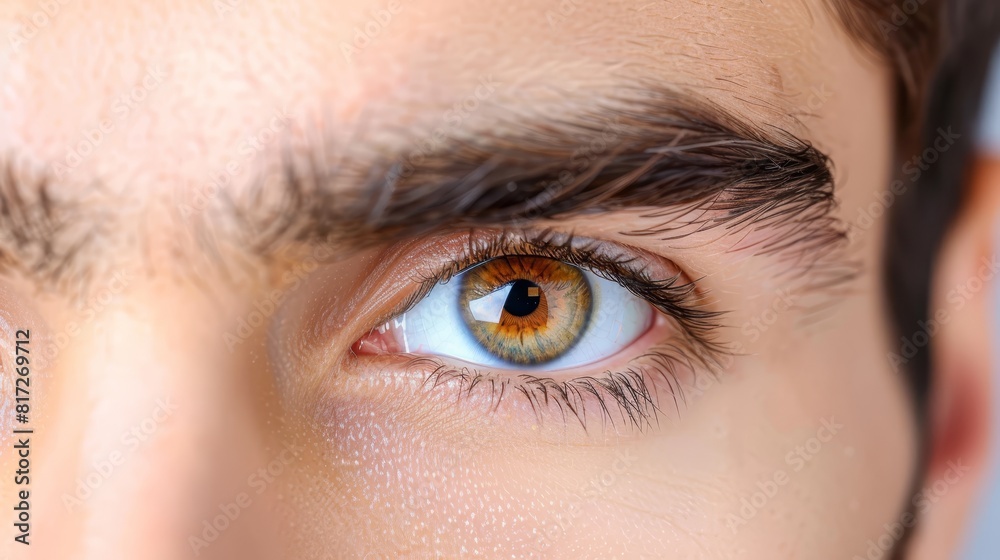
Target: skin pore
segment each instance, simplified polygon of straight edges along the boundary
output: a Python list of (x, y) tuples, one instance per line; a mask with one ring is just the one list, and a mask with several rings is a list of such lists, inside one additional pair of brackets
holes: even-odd
[[(855, 45), (819, 0), (664, 2), (447, 1), (145, 2), (66, 2), (0, 58), (0, 144), (10, 176), (0, 182), (9, 209), (0, 237), (2, 322), (30, 330), (44, 359), (34, 374), (33, 545), (14, 545), (10, 523), (0, 544), (3, 558), (416, 558), (447, 557), (628, 558), (863, 558), (908, 506), (917, 469), (917, 437), (903, 380), (886, 356), (893, 350), (879, 277), (884, 219), (858, 220), (889, 184), (893, 135), (891, 71)], [(517, 372), (486, 369), (478, 390), (462, 375), (427, 377), (434, 367), (411, 356), (350, 351), (357, 341), (403, 312), (424, 286), (476, 245), (512, 235), (522, 253), (544, 232), (591, 242), (628, 259), (658, 281), (676, 276), (697, 286), (684, 305), (717, 315), (705, 347), (675, 318), (661, 321), (613, 357), (559, 373), (558, 381), (616, 371), (653, 347), (666, 348), (674, 366), (651, 385), (656, 414), (634, 423), (613, 398), (586, 397), (587, 422), (514, 383), (504, 397), (484, 388), (517, 378)], [(807, 146), (826, 156), (837, 198), (796, 223), (793, 214), (767, 215), (767, 199), (754, 202), (767, 219), (735, 226), (724, 205), (738, 186), (699, 206), (692, 197), (670, 207), (589, 201), (562, 215), (521, 213), (507, 222), (474, 216), (431, 224), (409, 217), (385, 226), (383, 218), (406, 206), (406, 192), (448, 175), (443, 162), (467, 157), (469, 178), (497, 177), (543, 145), (588, 149), (580, 174), (603, 168), (616, 146), (655, 146), (704, 155), (694, 126), (633, 126), (627, 116), (650, 97), (644, 115), (689, 115), (698, 106), (757, 143), (745, 153), (764, 162), (764, 145)], [(420, 169), (391, 188), (365, 189), (372, 167), (385, 171), (401, 160)], [(0, 6), (0, 24), (15, 29), (40, 8), (29, 1)], [(319, 204), (339, 209), (348, 226), (296, 222)], [(819, 220), (832, 239), (802, 252), (802, 226)], [(13, 503), (16, 489), (6, 475), (0, 483), (0, 504)], [(5, 439), (0, 469), (16, 470)], [(492, 160), (473, 148), (488, 146), (510, 158)], [(453, 191), (449, 209), (461, 208), (463, 190)], [(777, 238), (796, 242), (768, 251)], [(608, 133), (606, 148), (590, 141)]]

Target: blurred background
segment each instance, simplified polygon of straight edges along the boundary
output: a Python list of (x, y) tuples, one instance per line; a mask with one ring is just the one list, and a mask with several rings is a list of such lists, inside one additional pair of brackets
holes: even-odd
[[(1000, 557), (1000, 409), (1000, 378), (1000, 307), (1000, 299), (994, 293), (993, 298), (994, 313), (995, 359), (995, 373), (994, 396), (996, 405), (993, 453), (994, 471), (993, 480), (982, 496), (981, 512), (972, 528), (972, 532), (964, 557), (968, 560), (995, 560)], [(992, 68), (983, 109), (980, 132), (980, 141), (982, 148), (1000, 159), (1000, 47), (994, 54)], [(997, 243), (1000, 244), (1000, 224), (997, 224)]]

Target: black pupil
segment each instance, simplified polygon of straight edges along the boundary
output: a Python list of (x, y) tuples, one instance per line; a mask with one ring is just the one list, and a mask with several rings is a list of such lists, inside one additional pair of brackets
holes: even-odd
[(521, 317), (529, 315), (537, 309), (540, 302), (541, 290), (537, 284), (527, 280), (520, 279), (513, 282), (504, 304), (504, 311), (514, 316)]

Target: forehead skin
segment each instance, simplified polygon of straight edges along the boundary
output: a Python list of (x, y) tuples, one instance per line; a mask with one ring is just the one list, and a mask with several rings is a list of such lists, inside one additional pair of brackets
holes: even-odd
[[(437, 125), (453, 105), (471, 95), (484, 78), (499, 85), (484, 109), (474, 111), (460, 126), (469, 133), (502, 115), (541, 115), (551, 111), (572, 111), (573, 105), (638, 79), (695, 92), (757, 121), (797, 131), (796, 117), (812, 120), (808, 113), (829, 114), (833, 107), (870, 94), (876, 69), (862, 64), (820, 4), (788, 0), (776, 2), (726, 1), (602, 2), (401, 2), (392, 14), (380, 2), (238, 2), (208, 2), (68, 2), (51, 18), (38, 18), (35, 2), (7, 2), (0, 18), (13, 31), (30, 18), (47, 22), (32, 35), (25, 27), (14, 33), (0, 69), (5, 86), (0, 99), (0, 148), (43, 166), (64, 162), (103, 121), (110, 126), (93, 152), (71, 162), (59, 183), (86, 183), (98, 178), (114, 193), (138, 196), (206, 183), (206, 176), (232, 159), (244, 141), (269, 125), (275, 115), (291, 115), (296, 133), (346, 138), (363, 126), (367, 134)], [(830, 122), (811, 129), (814, 141), (851, 144)], [(241, 173), (233, 183), (251, 181), (252, 173)], [(359, 39), (356, 32), (367, 29), (374, 36)]]
[[(188, 234), (167, 208), (192, 198), (234, 158), (242, 164), (226, 189), (237, 198), (286, 140), (293, 145), (321, 135), (346, 144), (360, 133), (386, 146), (445, 123), (458, 135), (501, 129), (514, 120), (563, 114), (641, 82), (681, 90), (712, 101), (753, 122), (793, 131), (831, 155), (838, 181), (839, 217), (850, 221), (888, 174), (891, 141), (889, 72), (860, 54), (818, 0), (616, 1), (578, 0), (401, 0), (392, 13), (389, 1), (183, 1), (68, 0), (32, 34), (22, 28), (40, 8), (36, 0), (17, 0), (0, 4), (0, 38), (19, 32), (24, 39), (0, 48), (0, 152), (55, 173), (54, 163), (67, 164), (52, 187), (60, 197), (84, 199), (89, 207), (116, 208), (116, 222), (102, 248), (116, 248), (139, 227), (153, 231), (144, 251), (156, 251), (156, 241)], [(904, 409), (901, 400), (885, 404), (880, 397), (899, 387), (884, 378), (869, 380), (855, 371), (881, 358), (876, 278), (870, 273), (857, 286), (863, 297), (838, 308), (841, 332), (784, 361), (789, 348), (768, 348), (755, 378), (775, 385), (756, 388), (776, 401), (799, 403), (794, 407), (770, 406), (774, 425), (792, 426), (832, 400), (831, 409), (851, 410), (850, 398), (866, 393), (860, 424)], [(871, 427), (863, 436), (892, 443), (870, 450), (879, 473), (831, 460), (823, 474), (862, 496), (893, 496), (852, 516), (865, 516), (870, 527), (893, 514), (906, 481), (897, 471), (912, 442), (887, 435), (906, 428), (901, 421)], [(710, 545), (719, 524), (706, 518), (698, 529), (703, 483), (693, 479), (678, 497), (676, 541), (694, 533)], [(451, 111), (485, 81), (497, 84), (496, 91), (453, 125)], [(245, 147), (277, 118), (287, 123), (283, 137), (246, 156)], [(731, 397), (731, 426), (746, 426), (757, 402)], [(880, 259), (879, 235), (870, 235), (856, 255), (872, 271)], [(783, 457), (789, 441), (774, 441), (769, 449), (732, 451), (735, 456)], [(68, 164), (67, 157), (103, 124), (97, 148)], [(870, 347), (845, 364), (838, 349), (860, 338)], [(803, 374), (790, 381), (765, 369), (781, 362)], [(177, 315), (154, 293), (147, 298), (165, 321)], [(373, 496), (363, 482), (348, 482), (341, 495)], [(141, 247), (105, 252), (103, 258), (135, 259)], [(178, 387), (197, 388), (197, 364), (184, 362), (190, 372)], [(704, 407), (690, 423), (708, 429), (713, 410)], [(810, 542), (829, 543), (838, 533), (821, 526)], [(817, 512), (839, 497), (826, 493), (810, 502)], [(677, 436), (678, 448), (701, 441), (702, 432)], [(376, 487), (387, 506), (398, 486)], [(436, 528), (456, 534), (459, 521), (443, 520)], [(852, 383), (838, 384), (837, 367), (843, 367)], [(546, 458), (556, 465), (565, 458), (551, 451)], [(302, 531), (336, 520), (319, 518)], [(182, 326), (176, 326), (173, 340), (185, 340)], [(837, 529), (854, 535), (851, 521)], [(735, 467), (714, 478), (740, 474)], [(741, 446), (745, 431), (731, 434)], [(192, 317), (202, 311), (189, 302)]]

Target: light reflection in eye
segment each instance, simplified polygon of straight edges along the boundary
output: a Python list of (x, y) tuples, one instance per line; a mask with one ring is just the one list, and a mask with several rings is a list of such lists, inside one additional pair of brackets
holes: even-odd
[(469, 312), (476, 321), (491, 323), (500, 323), (504, 308), (513, 285), (508, 284), (486, 295), (468, 302)]
[(554, 370), (576, 367), (610, 358), (633, 342), (651, 327), (655, 312), (651, 306), (614, 281), (605, 279), (590, 271), (553, 259), (529, 256), (509, 256), (490, 260), (434, 287), (423, 300), (379, 330), (394, 340), (396, 346), (408, 353), (448, 356), (476, 365), (487, 367)]
[[(462, 286), (458, 303), (467, 328), (478, 343), (493, 355), (509, 363), (521, 365), (535, 365), (550, 361), (565, 353), (577, 342), (585, 327), (591, 311), (592, 297), (590, 285), (581, 269), (552, 259), (512, 256), (494, 259), (473, 268), (461, 275)], [(501, 309), (496, 321), (479, 321), (471, 311), (473, 303), (492, 297), (498, 290), (507, 293), (501, 302), (493, 303)]]

